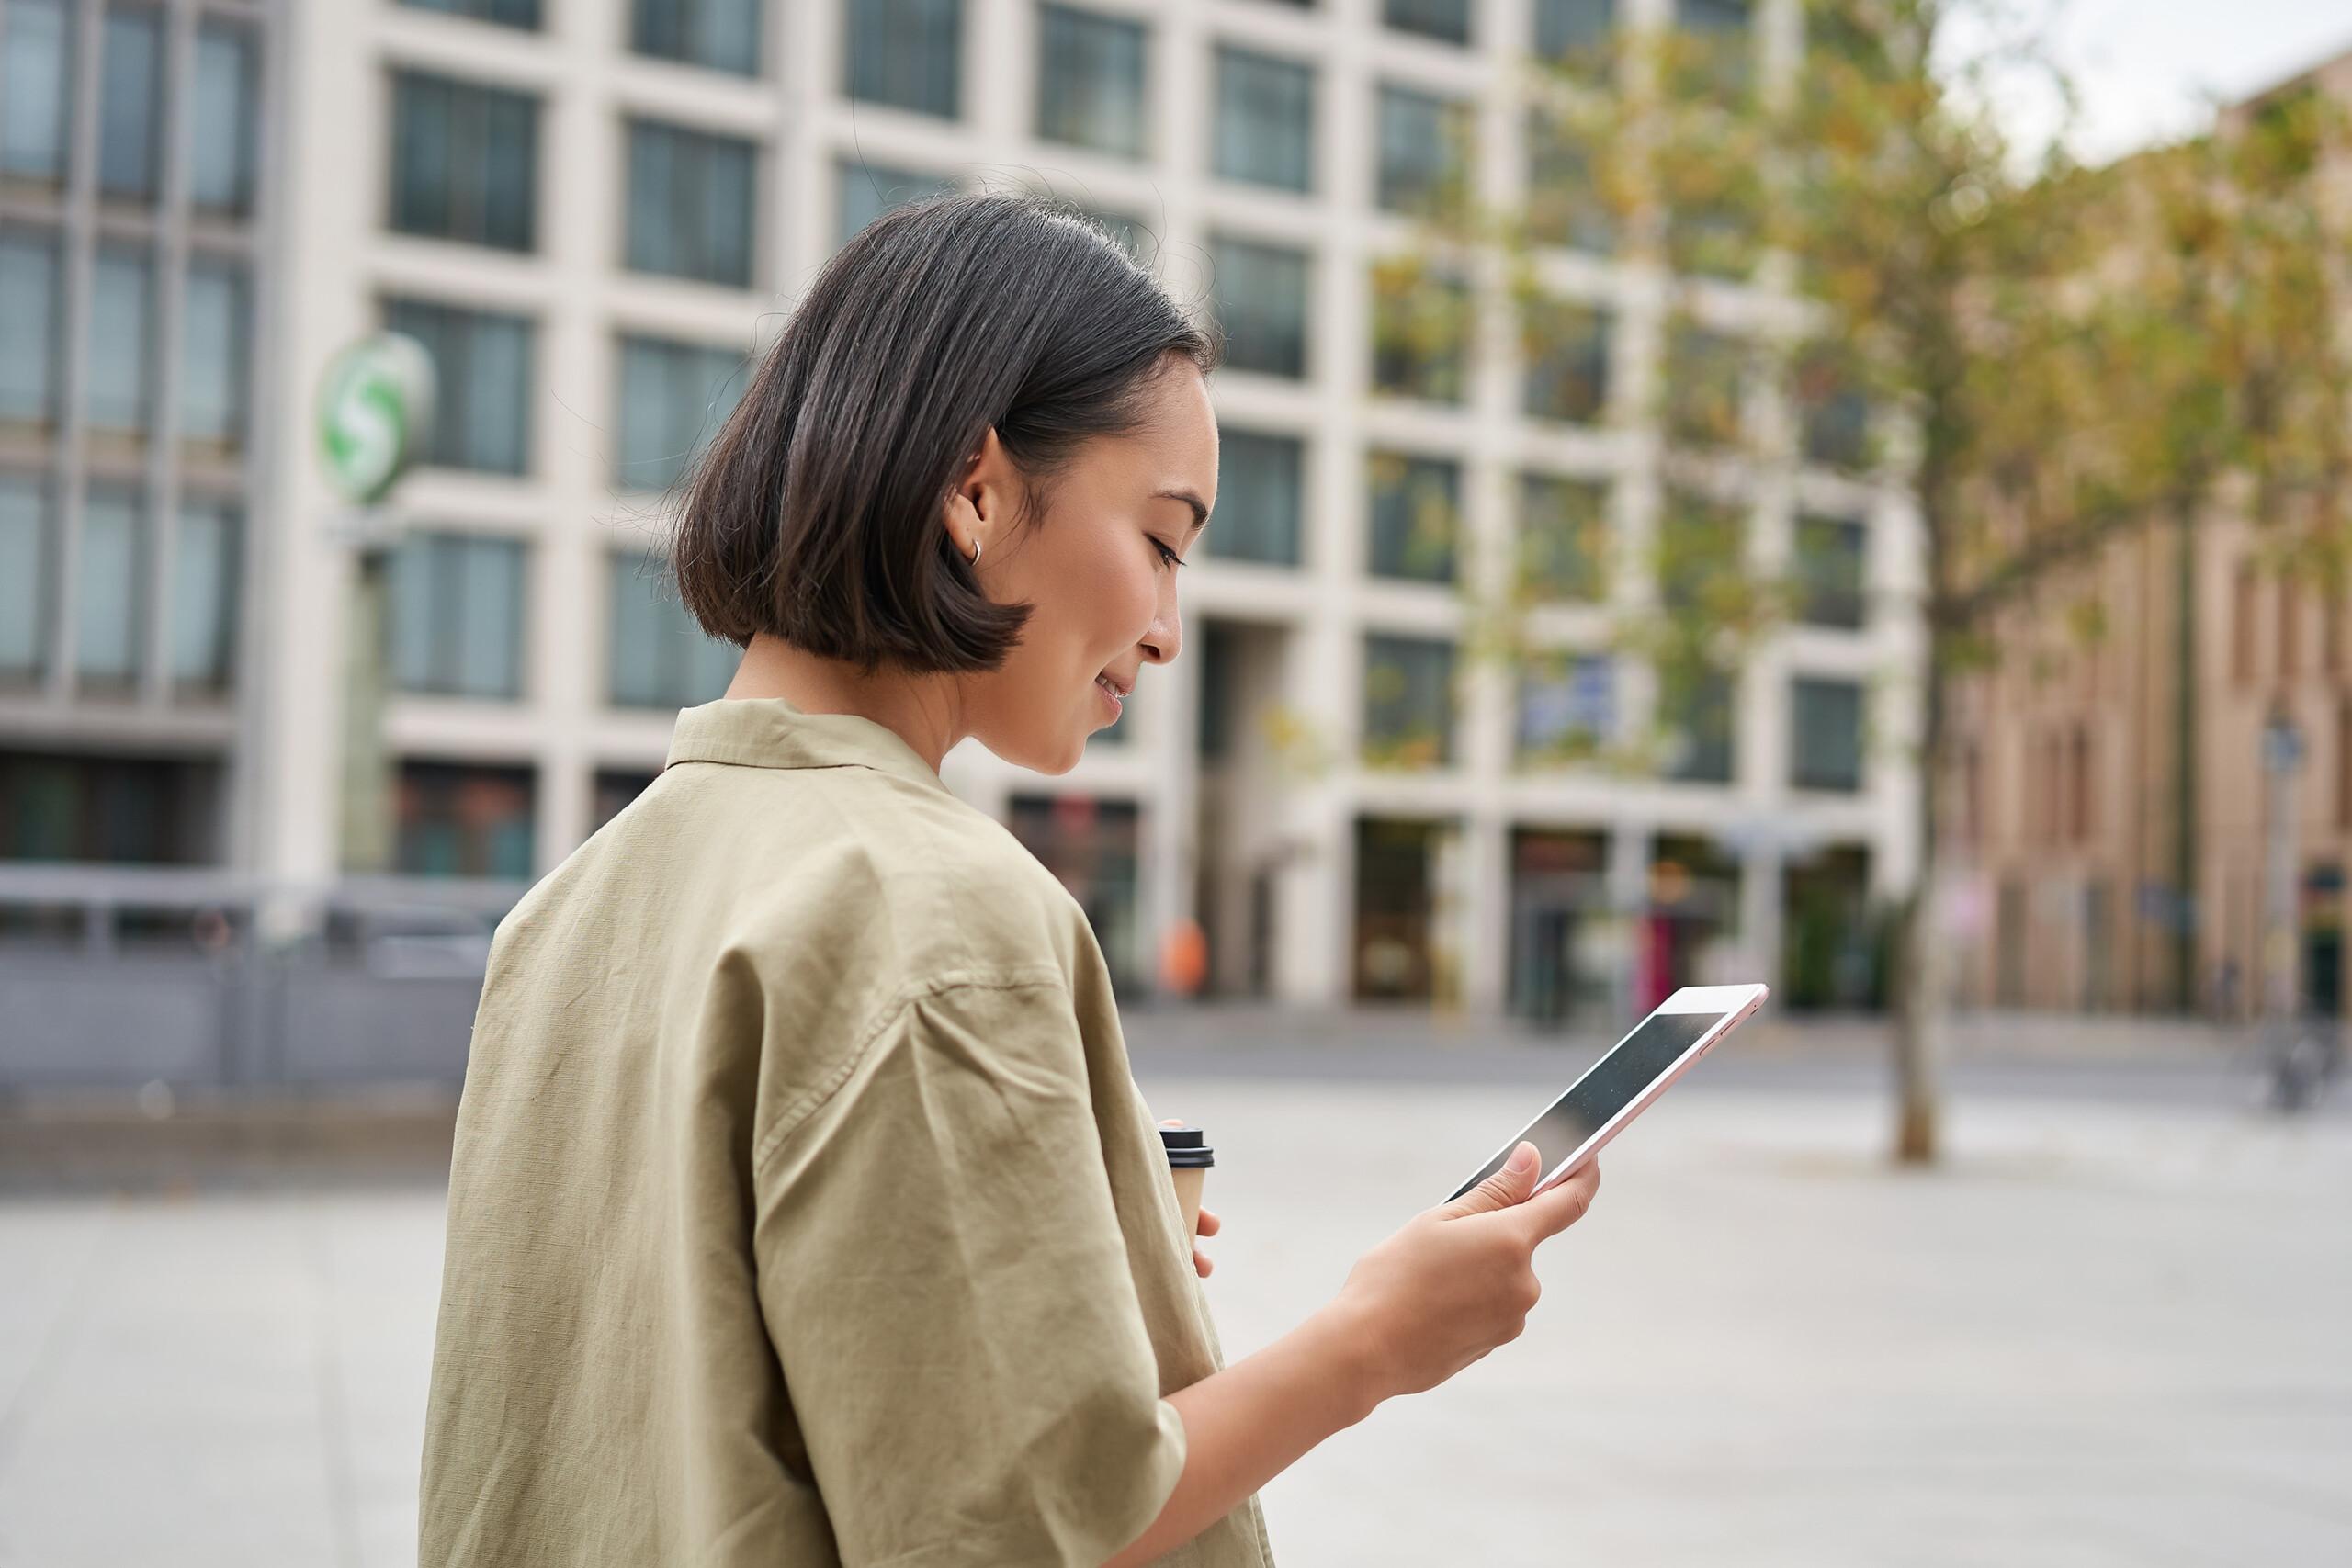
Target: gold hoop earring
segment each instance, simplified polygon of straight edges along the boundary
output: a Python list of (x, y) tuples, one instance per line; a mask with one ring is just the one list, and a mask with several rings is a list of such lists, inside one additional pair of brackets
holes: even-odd
[(977, 565), (980, 557), (981, 546), (980, 541), (976, 538), (973, 554), (970, 558), (970, 564)]

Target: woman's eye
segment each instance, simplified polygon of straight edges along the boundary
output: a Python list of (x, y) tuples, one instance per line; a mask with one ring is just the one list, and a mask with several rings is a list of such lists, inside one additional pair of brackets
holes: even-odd
[(1162, 558), (1170, 564), (1180, 567), (1186, 563), (1160, 540), (1153, 539), (1153, 543)]

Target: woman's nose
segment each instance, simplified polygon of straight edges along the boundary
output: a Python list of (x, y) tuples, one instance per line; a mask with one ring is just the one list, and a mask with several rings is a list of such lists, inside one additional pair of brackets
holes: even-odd
[(1147, 662), (1165, 664), (1175, 659), (1181, 648), (1182, 637), (1181, 619), (1172, 607), (1154, 622), (1140, 643)]

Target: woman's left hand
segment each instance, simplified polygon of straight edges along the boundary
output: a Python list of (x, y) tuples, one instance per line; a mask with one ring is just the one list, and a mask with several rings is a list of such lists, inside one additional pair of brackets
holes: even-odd
[[(1200, 1236), (1215, 1235), (1221, 1228), (1221, 1222), (1215, 1212), (1204, 1206), (1199, 1211), (1197, 1232)], [(1193, 1256), (1197, 1273), (1203, 1279), (1208, 1278), (1214, 1268), (1213, 1262), (1196, 1245)]]

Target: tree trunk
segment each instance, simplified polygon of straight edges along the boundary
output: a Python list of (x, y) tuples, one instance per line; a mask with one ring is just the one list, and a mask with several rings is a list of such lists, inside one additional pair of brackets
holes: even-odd
[(1896, 1002), (1893, 1043), (1898, 1107), (1894, 1156), (1900, 1165), (1929, 1165), (1939, 1158), (1942, 1104), (1945, 943), (1936, 915), (1942, 887), (1938, 816), (1945, 721), (1944, 663), (1931, 626), (1926, 667), (1917, 803), (1920, 845), (1918, 872), (1910, 894), (1901, 907), (1896, 939)]

